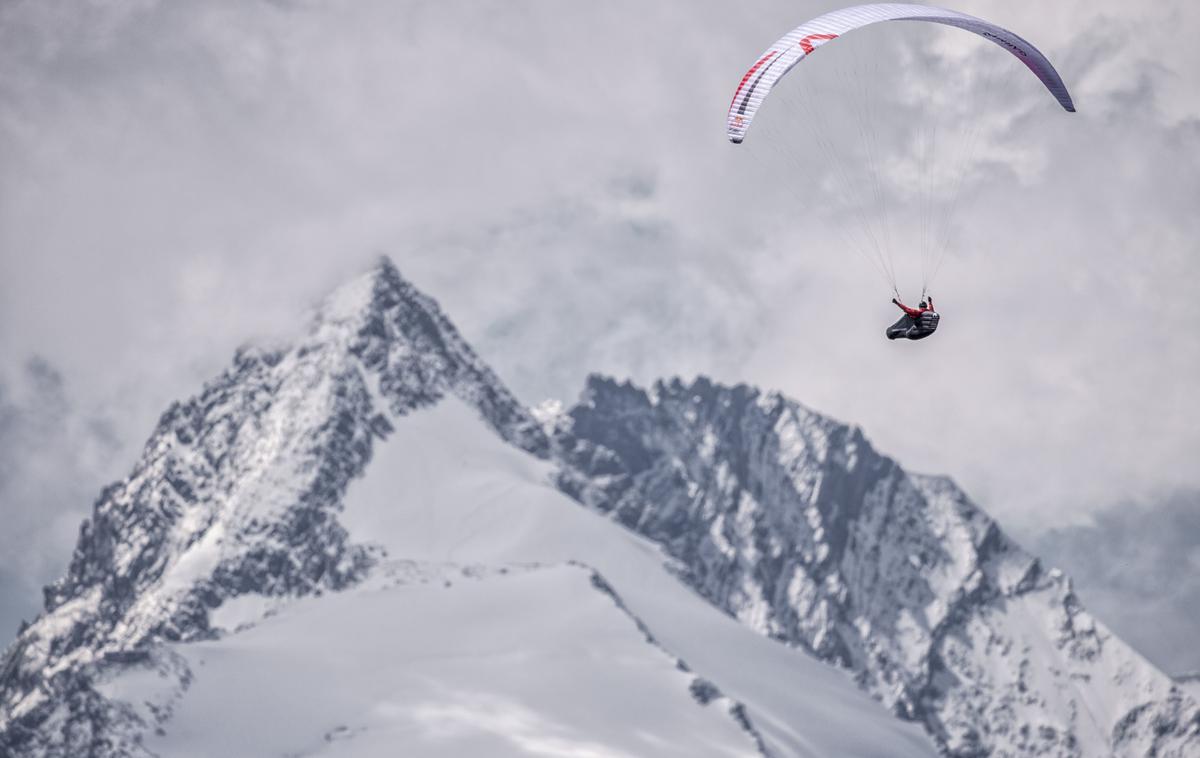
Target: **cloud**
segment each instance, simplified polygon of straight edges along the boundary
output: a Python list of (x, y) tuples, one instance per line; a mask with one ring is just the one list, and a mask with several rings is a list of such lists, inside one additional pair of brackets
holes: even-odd
[(29, 360), (15, 376), (0, 378), (0, 509), (5, 527), (0, 531), (0, 647), (15, 630), (20, 619), (31, 619), (40, 609), (40, 587), (63, 573), (83, 515), (113, 466), (118, 447), (110, 426), (101, 419), (83, 414), (70, 402), (61, 375), (46, 361), (36, 358)]
[(1074, 577), (1076, 590), (1089, 610), (1161, 668), (1172, 674), (1200, 671), (1200, 651), (1195, 644), (1200, 624), (1200, 491), (1177, 493), (1151, 505), (1124, 503), (1096, 513), (1091, 523), (1052, 530), (1036, 537), (1031, 543), (1036, 552)]
[[(75, 407), (102, 409), (122, 450), (136, 450), (167, 403), (193, 393), (248, 337), (291, 333), (302, 326), (305, 306), (382, 251), (438, 300), (521, 397), (571, 399), (592, 369), (640, 379), (698, 373), (780, 389), (814, 407), (862, 425), (878, 446), (915, 469), (950, 473), (1007, 525), (1075, 524), (1116, 498), (1199, 484), (1200, 406), (1193, 398), (1200, 365), (1200, 301), (1191, 290), (1200, 273), (1200, 92), (1194, 86), (1200, 13), (1193, 3), (1059, 2), (1052, 6), (964, 0), (963, 9), (1012, 27), (1043, 48), (1071, 86), (1080, 112), (1067, 116), (1005, 52), (959, 31), (898, 24), (854, 34), (825, 48), (786, 81), (836, 84), (848, 60), (876, 99), (881, 194), (895, 222), (910, 211), (924, 113), (962, 125), (964, 110), (921, 108), (930, 99), (948, 103), (1003, 63), (1018, 76), (1005, 97), (986, 99), (976, 112), (982, 141), (967, 170), (950, 256), (935, 289), (944, 318), (937, 338), (914, 345), (888, 344), (881, 334), (895, 316), (885, 287), (845, 240), (867, 201), (812, 142), (801, 86), (781, 86), (740, 148), (724, 140), (724, 112), (739, 73), (782, 31), (838, 2), (764, 2), (734, 13), (727, 3), (328, 2), (78, 3), (0, 3), (0, 360), (15, 372), (26, 355), (45, 355), (69, 382)], [(860, 123), (836, 96), (825, 113), (835, 153), (862, 155)], [(899, 258), (910, 260), (921, 224), (893, 225)], [(920, 276), (901, 270), (910, 296)]]

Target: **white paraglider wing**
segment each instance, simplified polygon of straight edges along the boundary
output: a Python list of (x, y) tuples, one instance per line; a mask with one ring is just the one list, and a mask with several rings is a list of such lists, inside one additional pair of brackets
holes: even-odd
[(1018, 58), (1039, 78), (1065, 110), (1075, 112), (1072, 100), (1063, 81), (1049, 61), (1037, 48), (1013, 32), (981, 19), (952, 10), (916, 4), (882, 3), (850, 7), (828, 13), (808, 21), (790, 32), (769, 48), (744, 75), (735, 93), (728, 113), (727, 134), (732, 143), (740, 143), (765, 97), (782, 77), (816, 48), (853, 30), (879, 22), (904, 20), (933, 22), (961, 28), (975, 33), (1001, 46)]

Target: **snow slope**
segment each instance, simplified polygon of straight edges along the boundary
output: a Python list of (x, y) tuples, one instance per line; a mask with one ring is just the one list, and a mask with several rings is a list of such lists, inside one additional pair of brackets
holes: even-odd
[[(404, 754), (434, 758), (460, 756), (589, 755), (610, 758), (644, 755), (737, 757), (759, 755), (754, 741), (728, 712), (729, 701), (700, 705), (688, 691), (693, 676), (676, 668), (675, 660), (650, 644), (610, 596), (593, 585), (592, 572), (580, 566), (486, 568), (404, 563), (383, 565), (375, 581), (342, 593), (296, 601), (249, 628), (219, 640), (172, 646), (195, 677), (160, 734), (147, 739), (148, 749), (162, 756), (378, 756)], [(135, 703), (154, 696), (154, 682), (130, 672), (105, 685), (106, 694)]]
[(369, 475), (349, 488), (343, 522), (354, 539), (382, 545), (390, 555), (424, 560), (486, 563), (581, 561), (593, 567), (605, 577), (666, 650), (680, 657), (696, 672), (745, 705), (750, 718), (775, 754), (795, 756), (872, 755), (883, 749), (894, 756), (929, 755), (933, 749), (917, 727), (895, 720), (842, 672), (763, 637), (713, 607), (666, 570), (667, 559), (656, 544), (639, 537), (601, 515), (581, 508), (551, 485), (552, 466), (522, 453), (491, 435), (471, 409), (451, 398), (430, 410), (406, 418), (377, 453)]

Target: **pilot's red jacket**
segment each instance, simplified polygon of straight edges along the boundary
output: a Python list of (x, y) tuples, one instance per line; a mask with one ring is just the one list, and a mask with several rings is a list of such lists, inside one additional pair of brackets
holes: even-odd
[(926, 298), (927, 306), (923, 308), (912, 308), (905, 305), (897, 299), (893, 299), (893, 302), (912, 318), (917, 319), (922, 313), (935, 311), (932, 297)]

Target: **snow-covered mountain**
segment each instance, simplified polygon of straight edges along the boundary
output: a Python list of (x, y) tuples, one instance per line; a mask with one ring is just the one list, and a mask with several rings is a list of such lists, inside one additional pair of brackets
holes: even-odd
[(0, 756), (416, 755), (933, 755), (1200, 755), (1200, 709), (1188, 695), (1082, 610), (1066, 579), (1019, 549), (947, 479), (911, 475), (873, 449), (861, 433), (777, 395), (700, 380), (659, 384), (648, 391), (596, 376), (567, 412), (532, 415), (475, 355), (432, 300), (417, 291), (386, 260), (330, 297), (298, 345), (240, 350), (232, 367), (195, 397), (166, 411), (129, 478), (104, 489), (83, 528), (67, 575), (46, 589), (46, 607), (0, 660)]
[(555, 443), (567, 465), (559, 474), (563, 489), (663, 546), (684, 568), (681, 575), (705, 597), (755, 630), (853, 671), (857, 681), (898, 715), (923, 722), (941, 749), (955, 755), (1200, 755), (1200, 713), (1193, 699), (1082, 609), (1068, 579), (1020, 549), (947, 478), (911, 474), (873, 449), (859, 429), (841, 424), (781, 396), (744, 386), (723, 387), (707, 381), (658, 383), (651, 391), (592, 377), (580, 403), (560, 422)]

